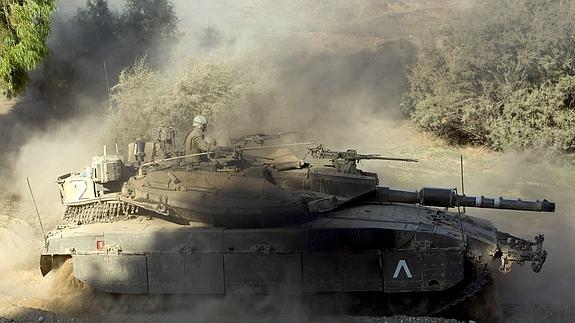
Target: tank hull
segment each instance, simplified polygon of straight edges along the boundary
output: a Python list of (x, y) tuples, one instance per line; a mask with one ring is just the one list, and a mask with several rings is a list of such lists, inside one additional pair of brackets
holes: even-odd
[[(467, 251), (461, 233), (456, 228), (446, 227), (423, 221), (413, 222), (411, 213), (431, 214), (428, 208), (392, 204), (360, 206), (335, 213), (298, 226), (276, 228), (234, 229), (181, 225), (157, 219), (138, 219), (113, 223), (99, 223), (67, 227), (51, 233), (43, 257), (70, 255), (74, 261), (74, 277), (99, 290), (112, 293), (155, 294), (221, 294), (237, 292), (266, 293), (289, 286), (305, 292), (359, 292), (363, 291), (408, 292), (446, 291), (465, 279), (464, 263)], [(484, 232), (482, 247), (495, 249), (497, 243), (494, 229)]]
[[(72, 258), (74, 277), (100, 292), (126, 294), (168, 294), (221, 295), (238, 293), (257, 294), (289, 293), (321, 295), (342, 293), (376, 300), (377, 306), (382, 305), (386, 313), (416, 314), (436, 314), (474, 295), (489, 281), (488, 263), (496, 258), (512, 259), (512, 255), (520, 252), (507, 245), (508, 235), (500, 232), (488, 221), (427, 207), (391, 203), (360, 205), (333, 212), (300, 225), (269, 228), (229, 229), (218, 227), (183, 225), (155, 218), (145, 217), (111, 223), (99, 223), (66, 226), (50, 233), (41, 260), (43, 274), (49, 272), (55, 259)], [(405, 307), (404, 301), (407, 296), (409, 305), (415, 302), (422, 305)], [(521, 250), (526, 260), (528, 251)]]

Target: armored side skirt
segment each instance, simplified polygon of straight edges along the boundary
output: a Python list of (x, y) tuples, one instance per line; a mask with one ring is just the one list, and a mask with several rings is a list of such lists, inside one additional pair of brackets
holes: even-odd
[(346, 252), (270, 253), (265, 254), (249, 253), (200, 253), (194, 254), (172, 253), (128, 254), (86, 254), (73, 256), (74, 276), (97, 290), (113, 293), (142, 294), (214, 294), (237, 293), (272, 293), (278, 290), (297, 292), (344, 292), (367, 291), (402, 292), (425, 291), (439, 291), (448, 289), (463, 279), (463, 256), (461, 250), (438, 250), (423, 251), (410, 250), (387, 252), (376, 251)]

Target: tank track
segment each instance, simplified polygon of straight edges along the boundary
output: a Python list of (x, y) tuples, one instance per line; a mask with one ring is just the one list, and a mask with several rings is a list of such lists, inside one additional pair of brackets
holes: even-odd
[[(471, 260), (469, 264), (472, 268), (473, 274), (454, 288), (441, 292), (431, 292), (431, 294), (423, 292), (417, 292), (401, 294), (386, 294), (388, 302), (395, 298), (404, 295), (409, 295), (418, 301), (408, 306), (410, 307), (405, 309), (395, 309), (389, 304), (384, 305), (384, 311), (377, 314), (394, 315), (425, 316), (440, 316), (445, 314), (450, 315), (451, 310), (455, 310), (454, 314), (461, 310), (458, 307), (474, 297), (486, 287), (492, 280), (490, 273), (486, 265), (479, 262), (471, 263)], [(428, 303), (421, 308), (418, 302)]]
[(472, 265), (475, 271), (475, 275), (474, 279), (470, 281), (458, 290), (452, 293), (441, 302), (434, 307), (428, 314), (433, 316), (438, 315), (470, 299), (480, 292), (483, 288), (491, 282), (491, 276), (489, 270), (485, 264), (477, 263), (473, 263)]
[(63, 216), (63, 220), (79, 224), (102, 223), (107, 223), (129, 219), (134, 217), (134, 214), (138, 212), (138, 207), (121, 201), (114, 201), (112, 202), (100, 202), (77, 206), (68, 206)]

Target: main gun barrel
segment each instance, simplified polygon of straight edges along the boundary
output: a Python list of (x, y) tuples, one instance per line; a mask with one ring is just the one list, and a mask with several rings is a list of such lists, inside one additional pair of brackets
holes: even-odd
[(358, 155), (358, 159), (371, 160), (379, 160), (394, 161), (413, 162), (418, 162), (418, 160), (417, 159), (407, 158), (386, 157), (385, 157), (378, 155)]
[(423, 188), (418, 191), (408, 191), (392, 189), (387, 187), (380, 187), (377, 191), (378, 200), (384, 202), (393, 202), (414, 204), (418, 204), (426, 206), (445, 207), (468, 207), (489, 208), (530, 211), (551, 212), (555, 212), (555, 203), (543, 199), (542, 201), (538, 200), (533, 201), (517, 199), (508, 199), (500, 197), (492, 198), (481, 196), (474, 196), (458, 195), (454, 189), (434, 188)]

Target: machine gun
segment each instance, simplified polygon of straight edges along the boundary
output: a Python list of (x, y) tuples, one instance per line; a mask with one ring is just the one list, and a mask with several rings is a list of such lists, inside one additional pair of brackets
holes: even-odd
[(261, 146), (268, 140), (279, 139), (285, 135), (295, 134), (297, 132), (287, 132), (283, 133), (265, 134), (261, 133), (255, 134), (239, 137), (229, 139), (232, 145), (233, 146), (245, 147), (251, 144)]
[(418, 162), (418, 160), (409, 158), (405, 158), (385, 157), (378, 154), (360, 154), (355, 150), (348, 150), (344, 152), (340, 151), (334, 151), (324, 148), (324, 146), (320, 144), (321, 145), (311, 145), (307, 147), (311, 156), (318, 159), (330, 159), (334, 168), (343, 173), (355, 174), (359, 172), (356, 167), (358, 162), (362, 160), (382, 160), (393, 161), (414, 162)]

